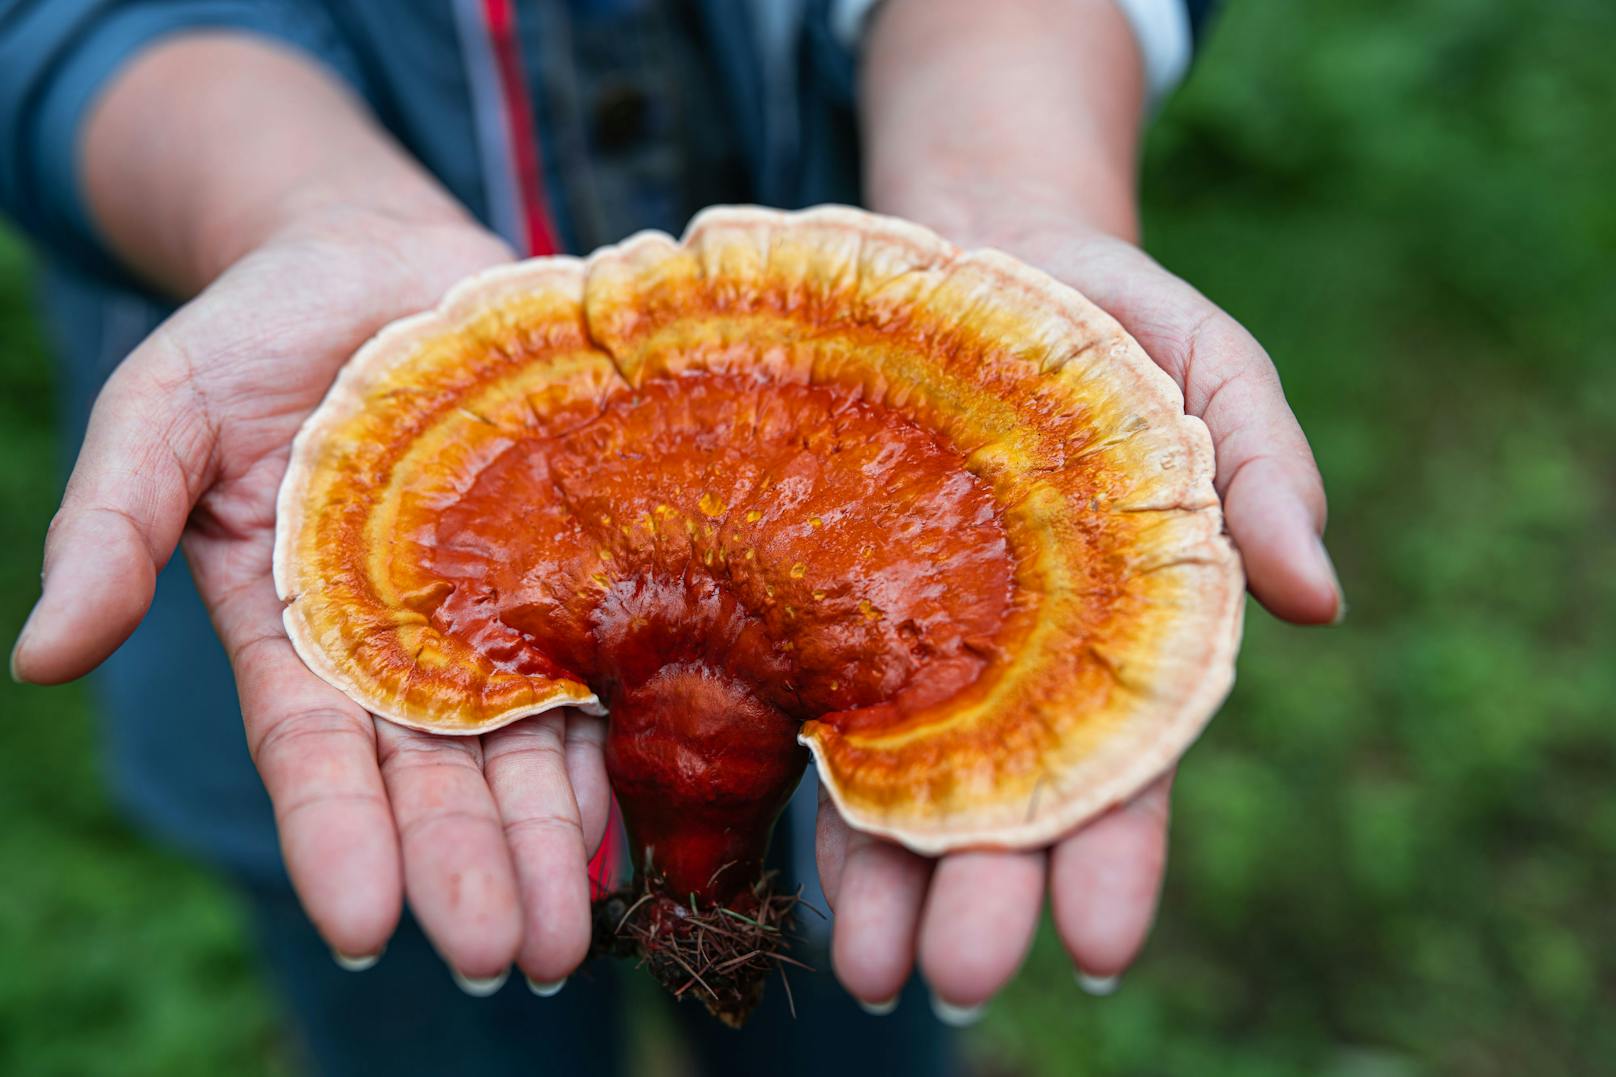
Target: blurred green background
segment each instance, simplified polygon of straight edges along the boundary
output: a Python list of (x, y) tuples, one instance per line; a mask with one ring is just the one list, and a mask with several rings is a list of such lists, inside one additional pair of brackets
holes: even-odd
[[(1245, 322), (1271, 350), (1319, 456), (1333, 500), (1329, 536), (1352, 608), (1345, 627), (1327, 631), (1288, 629), (1253, 607), (1234, 696), (1181, 771), (1166, 905), (1153, 941), (1116, 996), (1082, 996), (1051, 933), (970, 1041), (986, 1072), (1042, 1074), (1585, 1074), (1616, 1071), (1616, 490), (1616, 6), (1605, 0), (1231, 1), (1190, 82), (1159, 118), (1146, 153), (1149, 248)], [(5, 681), (0, 697), (0, 1074), (287, 1073), (292, 1065), (233, 898), (208, 876), (133, 836), (103, 794), (86, 691), (21, 689)], [(17, 241), (0, 236), (0, 634), (9, 644), (36, 594), (39, 545), (58, 492), (48, 356), (34, 319), (29, 260)]]

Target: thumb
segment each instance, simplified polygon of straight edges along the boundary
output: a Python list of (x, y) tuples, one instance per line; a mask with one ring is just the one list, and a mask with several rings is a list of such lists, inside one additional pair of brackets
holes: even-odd
[(103, 388), (92, 411), (84, 443), (46, 539), (42, 593), (11, 654), (13, 679), (26, 683), (53, 684), (71, 680), (93, 669), (129, 637), (151, 605), (157, 574), (172, 554), (211, 467), (216, 438), (190, 383), (188, 367), (166, 324), (129, 356)]

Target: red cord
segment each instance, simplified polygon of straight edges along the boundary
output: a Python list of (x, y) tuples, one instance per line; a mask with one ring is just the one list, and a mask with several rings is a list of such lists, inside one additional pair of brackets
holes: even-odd
[[(525, 80), (513, 0), (483, 0), (483, 9), (498, 68), (523, 213), (528, 256), (560, 254), (560, 247), (547, 200), (535, 123)], [(625, 852), (619, 808), (613, 796), (605, 836), (588, 866), (592, 897), (601, 897), (616, 887)]]
[(528, 256), (535, 256), (561, 253), (547, 201), (534, 119), (525, 81), (513, 0), (483, 0), (483, 7), (496, 59), (509, 127), (509, 133), (524, 216)]

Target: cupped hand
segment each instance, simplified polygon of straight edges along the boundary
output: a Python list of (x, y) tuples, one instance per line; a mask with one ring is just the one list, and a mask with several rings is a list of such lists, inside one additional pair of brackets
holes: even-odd
[[(1171, 774), (1042, 851), (963, 851), (934, 861), (850, 830), (831, 802), (821, 799), (818, 856), (822, 885), (836, 913), (832, 963), (850, 993), (877, 1009), (896, 996), (917, 962), (945, 1018), (964, 1023), (1013, 976), (1031, 943), (1047, 890), (1057, 931), (1089, 990), (1105, 992), (1136, 957), (1152, 924), (1165, 865)], [(1310, 449), (1286, 401), (1272, 362), (1254, 338), (1215, 305), (1126, 241), (1074, 228), (1058, 216), (1023, 216), (1011, 226), (952, 229), (952, 237), (966, 247), (994, 246), (1016, 255), (1077, 288), (1117, 318), (1183, 390), (1187, 412), (1207, 422), (1216, 452), (1216, 481), (1229, 534), (1242, 555), (1251, 593), (1278, 617), (1302, 624), (1331, 623), (1344, 609), (1338, 583), (1321, 539), (1325, 518), (1325, 495)]]
[[(235, 670), (249, 745), (274, 804), (288, 870), (312, 920), (336, 952), (354, 959), (378, 953), (395, 927), (404, 896), (446, 961), (474, 990), (515, 963), (537, 984), (563, 979), (586, 954), (590, 932), (587, 858), (602, 838), (609, 806), (599, 720), (556, 711), (479, 738), (441, 738), (379, 722), (305, 669), (286, 639), (271, 576), (275, 499), (292, 438), (347, 356), (387, 320), (430, 306), (455, 279), (510, 257), (498, 240), (464, 224), (413, 225), (357, 214), (324, 218), (278, 238), (240, 261), (133, 352), (104, 387), (47, 545), (43, 595), (12, 656), (14, 674), (31, 683), (58, 683), (88, 672), (130, 635), (150, 604), (158, 571), (181, 543)], [(836, 972), (854, 995), (872, 1005), (894, 998), (917, 961), (948, 1014), (962, 1017), (1002, 988), (1025, 956), (1048, 888), (1056, 925), (1079, 970), (1099, 982), (1118, 975), (1133, 960), (1151, 924), (1164, 865), (1170, 776), (1044, 851), (964, 852), (932, 861), (850, 830), (828, 802), (822, 804), (818, 850), (824, 891), (837, 911), (833, 955)], [(1313, 460), (1263, 349), (1228, 316), (1126, 242), (1040, 224), (954, 238), (1009, 250), (1079, 288), (1119, 319), (1184, 390), (1187, 410), (1208, 422), (1217, 452), (1217, 486), (1254, 595), (1280, 617), (1307, 624), (1333, 620), (1343, 607), (1323, 543), (1324, 495)]]
[(273, 802), (285, 863), (309, 916), (335, 952), (359, 963), (380, 952), (397, 924), (403, 897), (445, 960), (474, 991), (486, 991), (515, 962), (537, 984), (561, 980), (585, 957), (590, 935), (587, 860), (605, 829), (609, 799), (601, 756), (601, 720), (555, 711), (480, 737), (437, 737), (378, 721), (306, 669), (289, 644), (271, 576), (275, 501), (293, 437), (349, 355), (385, 322), (431, 306), (459, 277), (510, 258), (499, 240), (461, 221), (414, 225), (364, 212), (330, 212), (277, 237), (242, 259), (155, 331), (116, 370), (97, 399), (83, 446), (46, 543), (43, 594), (11, 657), (13, 673), (24, 682), (59, 683), (89, 672), (130, 635), (151, 604), (158, 571), (181, 544), (236, 674), (249, 748)]

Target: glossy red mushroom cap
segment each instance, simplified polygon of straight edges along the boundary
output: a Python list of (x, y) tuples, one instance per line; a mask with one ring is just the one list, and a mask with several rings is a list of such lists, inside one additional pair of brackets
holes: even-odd
[[(918, 226), (843, 208), (789, 214), (729, 207), (704, 212), (682, 241), (647, 232), (587, 259), (543, 258), (488, 272), (457, 287), (438, 309), (389, 326), (356, 355), (298, 438), (280, 499), (275, 571), (289, 636), (310, 667), (382, 718), (442, 733), (479, 733), (559, 705), (599, 710), (602, 701), (657, 685), (759, 722), (795, 722), (848, 822), (929, 853), (968, 845), (1037, 846), (1137, 790), (1174, 762), (1230, 688), (1242, 614), (1243, 576), (1222, 528), (1208, 435), (1171, 382), (1113, 320), (1073, 290), (997, 252), (963, 253)], [(692, 730), (682, 767), (730, 750)]]

